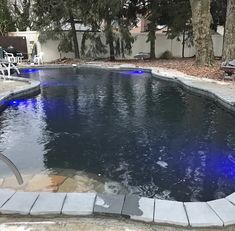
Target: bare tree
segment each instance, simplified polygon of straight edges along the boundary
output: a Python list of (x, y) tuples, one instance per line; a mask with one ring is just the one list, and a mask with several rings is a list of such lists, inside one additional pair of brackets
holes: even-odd
[(210, 25), (211, 27), (212, 17), (210, 11), (210, 5), (211, 1), (209, 0), (190, 0), (191, 7), (192, 13), (192, 21), (193, 29), (194, 43), (196, 51), (196, 63), (199, 65), (204, 66), (208, 66), (212, 65), (214, 58), (213, 50), (213, 46)]
[(227, 7), (226, 23), (225, 28), (224, 44), (223, 53), (223, 60), (227, 61), (230, 60), (235, 59), (235, 0), (228, 0)]

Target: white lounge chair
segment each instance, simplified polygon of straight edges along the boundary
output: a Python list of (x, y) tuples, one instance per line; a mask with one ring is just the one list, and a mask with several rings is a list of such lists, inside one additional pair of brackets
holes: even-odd
[(11, 53), (5, 52), (5, 59), (9, 62), (13, 63), (17, 63), (17, 57), (14, 56), (13, 53)]
[(16, 60), (17, 58), (17, 63), (22, 63), (23, 59), (23, 57), (24, 57), (22, 53), (17, 53)]
[(0, 64), (0, 73), (3, 77), (5, 81), (6, 74), (5, 74), (7, 71), (7, 75), (10, 76), (11, 74), (11, 69), (13, 69), (17, 72), (18, 76), (20, 73), (19, 69), (12, 63), (7, 61), (2, 61), (1, 59)]
[(37, 55), (35, 55), (33, 60), (34, 64), (39, 64), (37, 65), (43, 64), (43, 57), (44, 53), (42, 52), (41, 52)]

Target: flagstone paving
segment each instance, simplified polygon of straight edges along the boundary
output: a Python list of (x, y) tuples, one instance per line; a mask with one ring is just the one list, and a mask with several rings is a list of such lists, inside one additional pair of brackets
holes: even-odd
[(30, 180), (29, 180), (27, 185), (25, 189), (25, 191), (42, 191), (57, 192), (59, 188), (60, 185), (65, 181), (66, 177), (62, 176), (52, 175), (36, 175)]
[(47, 171), (43, 171), (36, 174), (22, 174), (22, 176), (24, 183), (20, 186), (14, 176), (7, 176), (0, 179), (0, 189), (8, 188), (9, 189), (13, 189), (18, 191), (35, 192), (76, 192), (83, 193), (88, 192), (93, 193), (91, 192), (104, 193), (102, 192), (112, 193), (111, 188), (110, 190), (109, 185), (113, 186), (114, 184), (120, 191), (114, 189), (116, 188), (111, 187), (113, 190), (113, 194), (117, 194), (121, 192), (125, 192), (125, 189), (121, 190), (123, 187), (120, 183), (109, 181), (108, 179), (98, 178), (97, 176), (90, 174), (86, 174), (82, 172), (68, 169), (67, 171), (57, 170), (57, 172), (65, 174), (66, 175), (55, 175), (55, 170)]

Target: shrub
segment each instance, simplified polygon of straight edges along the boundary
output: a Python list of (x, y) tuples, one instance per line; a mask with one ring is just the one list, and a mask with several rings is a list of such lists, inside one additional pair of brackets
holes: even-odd
[(171, 52), (167, 50), (168, 51), (163, 52), (160, 56), (160, 59), (171, 59), (173, 56)]

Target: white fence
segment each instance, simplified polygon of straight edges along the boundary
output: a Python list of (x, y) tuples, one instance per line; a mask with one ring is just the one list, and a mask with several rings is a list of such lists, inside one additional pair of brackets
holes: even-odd
[[(25, 32), (14, 32), (10, 34), (13, 36), (26, 36), (29, 54), (32, 49), (32, 44), (35, 43), (37, 44), (38, 50), (44, 52), (44, 62), (49, 62), (63, 57), (70, 58), (74, 58), (74, 53), (71, 52), (67, 53), (59, 52), (57, 48), (60, 41), (51, 40), (45, 41), (47, 42), (41, 44), (37, 41), (38, 37), (38, 32), (27, 31)], [(182, 42), (175, 39), (167, 39), (167, 36), (163, 34), (156, 34), (155, 51), (156, 57), (160, 57), (162, 53), (168, 50), (172, 53), (173, 57), (182, 57)], [(132, 34), (136, 40), (132, 46), (132, 54), (129, 56), (125, 56), (128, 58), (133, 58), (136, 53), (143, 52), (150, 52), (150, 43), (146, 43), (147, 37), (147, 33), (135, 33), (137, 34)], [(215, 56), (222, 56), (223, 36), (218, 34), (213, 35), (214, 52)], [(185, 51), (184, 53), (185, 57), (191, 57), (195, 55), (195, 51), (194, 47), (189, 47), (185, 44)], [(81, 47), (81, 43), (83, 32), (77, 32), (78, 41), (79, 43), (79, 47)], [(103, 34), (102, 36), (102, 40), (105, 45), (105, 39)], [(108, 52), (105, 56), (104, 54), (103, 57), (108, 57)], [(86, 45), (89, 47), (89, 44)], [(107, 48), (108, 51), (108, 45)]]

